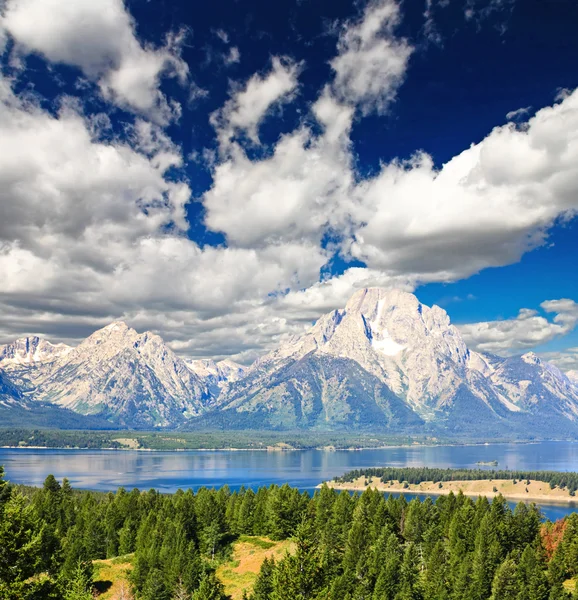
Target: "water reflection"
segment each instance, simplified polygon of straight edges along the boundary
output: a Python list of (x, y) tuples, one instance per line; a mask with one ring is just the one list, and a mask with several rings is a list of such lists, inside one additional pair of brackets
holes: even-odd
[[(302, 489), (313, 490), (318, 483), (342, 474), (351, 469), (376, 466), (476, 467), (478, 461), (499, 461), (498, 469), (578, 471), (578, 444), (569, 442), (548, 442), (532, 444), (495, 444), (484, 446), (447, 446), (395, 448), (355, 451), (324, 451), (316, 450), (291, 452), (234, 451), (141, 452), (133, 451), (0, 449), (0, 463), (5, 466), (7, 478), (15, 482), (30, 485), (40, 485), (48, 474), (52, 473), (58, 478), (68, 477), (74, 487), (107, 491), (123, 486), (129, 489), (135, 487), (142, 489), (155, 488), (163, 492), (173, 492), (180, 488), (216, 487), (227, 484), (234, 490), (242, 485), (255, 488), (264, 485), (288, 483)], [(563, 515), (570, 511), (567, 506), (548, 507), (548, 515)]]

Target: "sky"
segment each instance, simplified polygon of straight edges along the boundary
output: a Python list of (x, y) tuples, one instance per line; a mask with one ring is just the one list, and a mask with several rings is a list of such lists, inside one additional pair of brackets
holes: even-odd
[(375, 285), (414, 292), (423, 303), (443, 306), (472, 349), (506, 355), (535, 351), (565, 370), (578, 369), (578, 35), (578, 4), (573, 0), (315, 0), (172, 2), (136, 0), (1, 0), (0, 13), (0, 343), (31, 334), (73, 344), (115, 319), (141, 330), (157, 331), (179, 355), (194, 357), (232, 357), (246, 364), (309, 326), (323, 313), (342, 307), (356, 289)]

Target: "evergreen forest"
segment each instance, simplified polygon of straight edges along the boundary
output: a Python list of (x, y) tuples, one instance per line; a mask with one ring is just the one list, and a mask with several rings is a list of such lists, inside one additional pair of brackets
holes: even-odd
[(94, 596), (94, 560), (131, 555), (130, 588), (122, 598), (140, 600), (226, 600), (228, 596), (216, 573), (218, 565), (229, 557), (233, 543), (242, 536), (266, 536), (273, 540), (294, 540), (293, 549), (277, 560), (265, 560), (254, 585), (244, 593), (245, 600), (577, 600), (574, 582), (578, 577), (578, 513), (555, 523), (543, 522), (538, 508), (521, 503), (512, 511), (503, 497), (472, 499), (461, 494), (441, 496), (434, 501), (389, 497), (369, 488), (359, 496), (322, 486), (313, 496), (286, 485), (258, 489), (181, 491), (168, 495), (155, 491), (123, 490), (108, 494), (72, 489), (68, 481), (49, 476), (41, 489), (18, 487), (7, 482), (0, 467), (0, 599), (5, 600), (91, 600)]

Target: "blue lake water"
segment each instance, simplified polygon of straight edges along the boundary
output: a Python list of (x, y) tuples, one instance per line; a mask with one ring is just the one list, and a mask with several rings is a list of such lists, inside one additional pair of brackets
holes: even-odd
[[(578, 443), (566, 442), (543, 442), (534, 444), (494, 444), (482, 446), (447, 446), (390, 448), (353, 451), (334, 451), (316, 450), (281, 452), (249, 451), (205, 451), (159, 452), (88, 450), (0, 449), (0, 464), (4, 465), (7, 478), (15, 483), (39, 486), (49, 473), (60, 479), (66, 476), (74, 487), (105, 491), (114, 490), (119, 487), (147, 489), (154, 488), (162, 492), (173, 492), (180, 488), (218, 487), (227, 484), (233, 489), (243, 486), (256, 488), (264, 485), (288, 483), (303, 490), (312, 491), (319, 483), (357, 468), (385, 466), (416, 466), (476, 468), (476, 462), (497, 460), (499, 469), (578, 471)], [(556, 519), (578, 509), (578, 502), (576, 506), (544, 505), (542, 510), (547, 518)]]

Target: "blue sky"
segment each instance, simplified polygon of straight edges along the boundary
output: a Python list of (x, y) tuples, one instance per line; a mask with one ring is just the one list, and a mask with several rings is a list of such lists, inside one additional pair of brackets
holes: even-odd
[(577, 4), (572, 0), (419, 0), (234, 2), (193, 3), (104, 0), (97, 8), (87, 1), (5, 0), (0, 23), (2, 66), (0, 97), (0, 265), (4, 284), (0, 294), (0, 342), (33, 333), (73, 343), (114, 319), (123, 319), (137, 328), (159, 331), (177, 352), (193, 356), (232, 356), (247, 362), (308, 325), (323, 312), (342, 306), (354, 290), (371, 284), (413, 290), (424, 303), (443, 305), (472, 348), (504, 354), (536, 350), (566, 369), (578, 368), (578, 281), (575, 275), (578, 250), (578, 73)]

